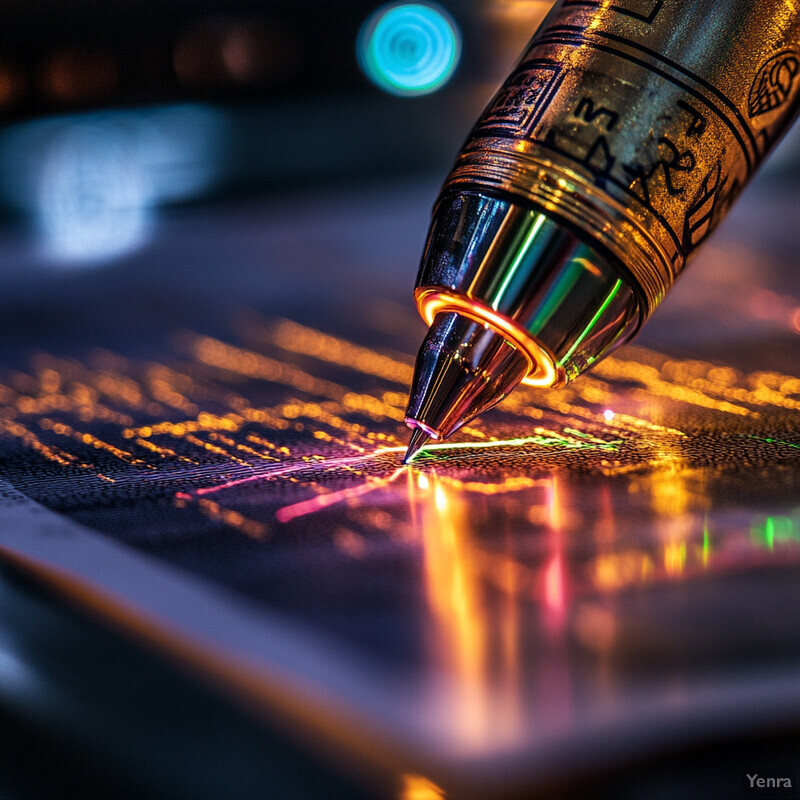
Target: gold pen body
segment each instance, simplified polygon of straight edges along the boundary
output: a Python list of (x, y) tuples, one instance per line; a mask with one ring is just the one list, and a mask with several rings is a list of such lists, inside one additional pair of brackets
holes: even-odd
[(634, 334), (664, 297), (696, 249), (720, 221), (771, 148), (794, 119), (800, 99), (800, 5), (783, 0), (560, 0), (543, 22), (518, 63), (477, 122), (439, 194), (414, 296), (431, 329), (421, 349), (406, 418), (410, 426), (441, 439), (506, 395), (520, 382), (543, 386), (563, 385)]

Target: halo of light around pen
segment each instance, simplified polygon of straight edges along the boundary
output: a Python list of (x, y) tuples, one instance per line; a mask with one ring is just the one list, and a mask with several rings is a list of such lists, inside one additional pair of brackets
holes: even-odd
[(429, 326), (433, 324), (436, 314), (443, 312), (455, 312), (491, 328), (516, 346), (529, 363), (529, 372), (520, 382), (524, 385), (539, 387), (562, 387), (567, 381), (563, 368), (557, 364), (553, 355), (547, 350), (519, 324), (473, 298), (453, 292), (436, 290), (428, 288), (418, 288), (415, 292), (415, 297), (420, 314)]
[(383, 90), (396, 95), (407, 96), (427, 94), (436, 91), (450, 79), (459, 61), (461, 48), (460, 32), (454, 20), (441, 8), (433, 4), (413, 3), (403, 3), (380, 7), (364, 23), (358, 37), (357, 54), (362, 69), (369, 79)]

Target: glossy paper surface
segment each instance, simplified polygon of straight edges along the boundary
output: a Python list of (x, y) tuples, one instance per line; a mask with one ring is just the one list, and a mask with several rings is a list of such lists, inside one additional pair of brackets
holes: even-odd
[[(798, 476), (800, 385), (800, 296), (793, 273), (792, 197), (775, 184), (762, 184), (634, 346), (624, 348), (562, 391), (522, 389), (445, 445), (426, 448), (411, 468), (400, 465), (408, 435), (402, 419), (414, 348), (423, 328), (406, 296), (432, 186), (394, 187), (221, 212), (201, 211), (162, 224), (152, 247), (109, 272), (33, 273), (7, 287), (2, 343), (2, 475), (16, 489), (128, 550), (234, 596), (256, 626), (261, 613), (275, 649), (300, 636), (305, 646), (281, 649), (282, 662), (262, 663), (264, 683), (319, 699), (320, 718), (337, 706), (350, 722), (316, 727), (314, 736), (349, 740), (367, 764), (379, 743), (409, 775), (424, 775), (438, 785), (484, 787), (566, 773), (664, 746), (676, 736), (702, 738), (724, 718), (730, 730), (791, 718), (800, 708), (796, 575), (800, 558)], [(229, 626), (215, 656), (224, 660), (237, 630)], [(99, 562), (97, 579), (112, 580)], [(300, 705), (281, 712), (302, 717)]]

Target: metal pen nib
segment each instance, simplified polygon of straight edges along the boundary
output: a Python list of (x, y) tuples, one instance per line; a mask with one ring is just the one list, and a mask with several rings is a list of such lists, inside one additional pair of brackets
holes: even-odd
[(412, 433), (406, 453), (403, 459), (403, 464), (410, 464), (419, 452), (429, 440), (430, 436), (422, 428), (416, 427)]
[(528, 360), (514, 345), (484, 324), (457, 313), (440, 313), (436, 317), (423, 343), (418, 357), (405, 422), (415, 429), (406, 459), (407, 464), (428, 436), (443, 440), (475, 416), (498, 403), (525, 377), (529, 367)]
[(419, 351), (405, 419), (408, 424), (443, 440), (477, 415), (497, 404), (520, 383), (541, 387), (563, 386), (632, 335), (642, 320), (637, 298), (624, 272), (561, 225), (537, 211), (511, 201), (466, 192), (447, 195), (437, 204), (414, 295), (429, 331)]

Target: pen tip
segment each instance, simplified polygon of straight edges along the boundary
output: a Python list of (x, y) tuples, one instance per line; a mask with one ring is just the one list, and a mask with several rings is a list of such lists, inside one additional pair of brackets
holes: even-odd
[(430, 436), (425, 431), (420, 428), (415, 428), (412, 433), (407, 451), (403, 459), (403, 464), (410, 464), (415, 457), (427, 442)]

